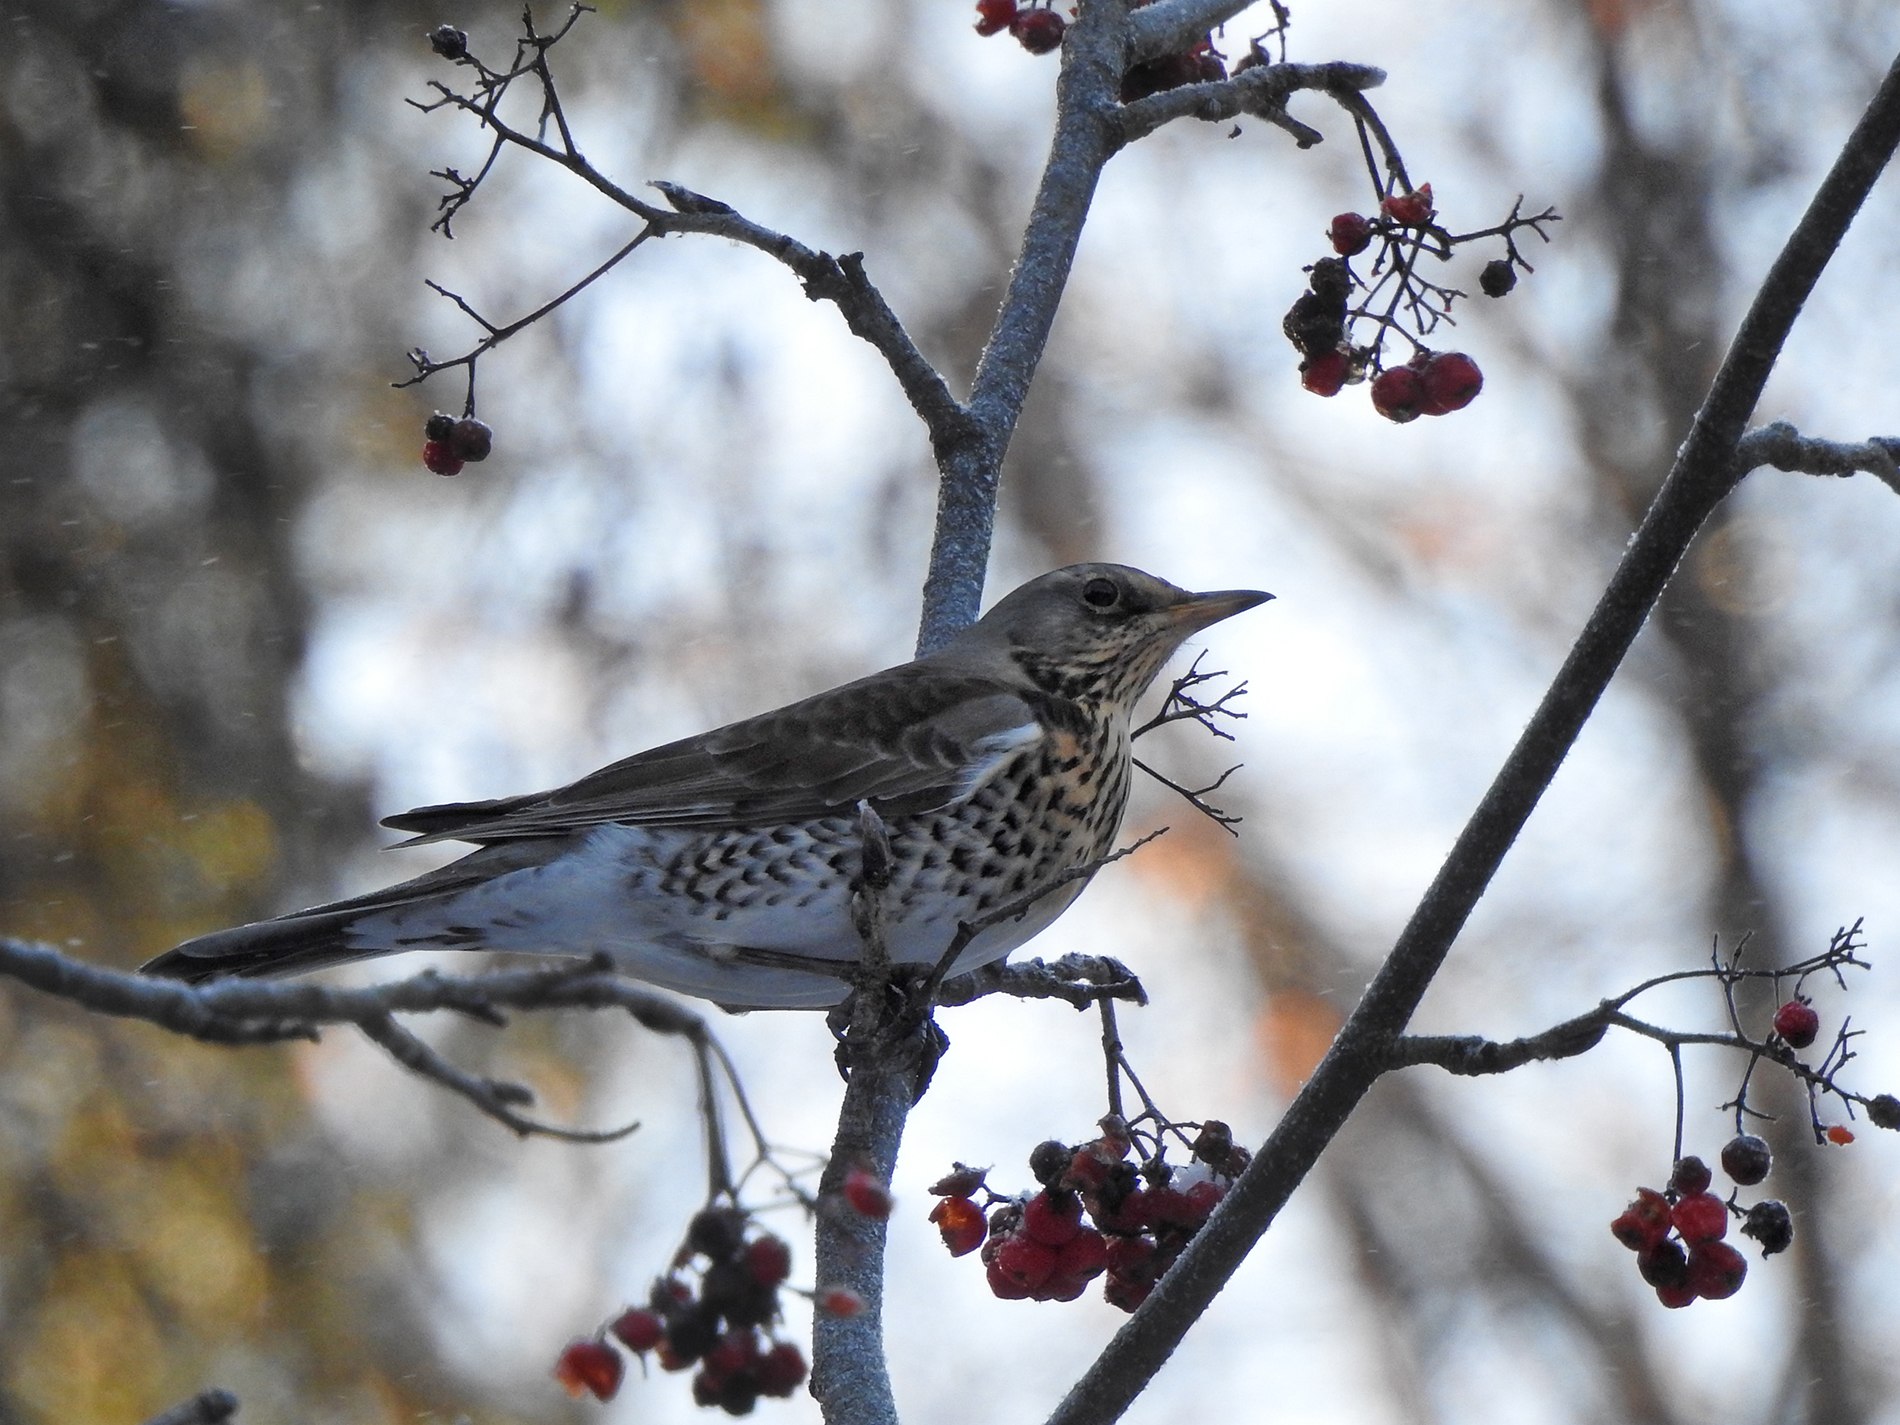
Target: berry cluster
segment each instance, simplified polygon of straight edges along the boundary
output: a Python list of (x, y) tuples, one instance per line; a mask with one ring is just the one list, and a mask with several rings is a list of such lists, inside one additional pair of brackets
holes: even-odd
[(443, 412), (436, 412), (425, 421), (422, 458), (426, 468), (441, 476), (453, 476), (459, 473), (467, 462), (481, 462), (492, 452), (493, 432), (489, 426), (471, 416), (456, 419)]
[[(1764, 1200), (1745, 1210), (1711, 1192), (1712, 1173), (1700, 1157), (1686, 1156), (1677, 1161), (1664, 1191), (1641, 1187), (1627, 1209), (1610, 1223), (1613, 1236), (1637, 1254), (1638, 1270), (1666, 1307), (1679, 1308), (1701, 1299), (1722, 1300), (1738, 1292), (1747, 1274), (1747, 1262), (1735, 1247), (1725, 1241), (1731, 1212), (1744, 1218), (1741, 1233), (1757, 1241), (1764, 1257), (1784, 1250), (1792, 1243), (1793, 1225), (1786, 1205), (1776, 1200)], [(1766, 1178), (1773, 1160), (1767, 1143), (1755, 1135), (1739, 1134), (1721, 1150), (1722, 1169), (1738, 1186), (1754, 1186)]]
[[(1513, 236), (1526, 227), (1543, 236), (1541, 224), (1557, 220), (1550, 210), (1527, 219), (1516, 209), (1498, 226), (1456, 237), (1439, 224), (1431, 183), (1383, 192), (1376, 215), (1342, 211), (1331, 220), (1326, 235), (1334, 254), (1307, 267), (1308, 286), (1283, 318), (1283, 331), (1301, 355), (1300, 375), (1303, 388), (1325, 398), (1370, 377), (1372, 406), (1383, 417), (1402, 424), (1423, 415), (1444, 415), (1468, 405), (1482, 389), (1483, 376), (1472, 357), (1457, 351), (1434, 351), (1424, 340), (1464, 294), (1426, 279), (1417, 268), (1422, 255), (1448, 260), (1456, 247), (1479, 239), (1502, 238), (1508, 255), (1488, 262), (1479, 274), (1480, 289), (1498, 298), (1515, 288), (1518, 269), (1531, 270), (1518, 251)], [(1413, 354), (1402, 366), (1386, 362), (1381, 348), (1392, 332), (1411, 345)], [(1375, 331), (1371, 341), (1355, 345), (1352, 327), (1364, 321)], [(1375, 253), (1364, 277), (1351, 263), (1369, 250)]]
[[(628, 1308), (594, 1336), (572, 1342), (562, 1351), (553, 1373), (572, 1395), (590, 1393), (604, 1402), (617, 1392), (624, 1373), (624, 1360), (614, 1342), (644, 1360), (649, 1352), (663, 1371), (676, 1372), (698, 1367), (691, 1382), (695, 1402), (737, 1415), (750, 1414), (760, 1396), (787, 1397), (804, 1381), (808, 1368), (799, 1347), (766, 1334), (780, 1316), (779, 1290), (790, 1273), (790, 1251), (784, 1240), (771, 1233), (749, 1235), (750, 1217), (738, 1207), (708, 1207), (694, 1217), (671, 1273), (655, 1282), (645, 1306)], [(697, 1265), (698, 1289), (683, 1273)]]
[(1030, 1154), (1030, 1168), (1040, 1190), (1003, 1198), (986, 1188), (986, 1171), (960, 1165), (931, 1189), (940, 1200), (930, 1215), (953, 1256), (965, 1255), (981, 1246), (990, 1289), (1000, 1299), (1074, 1300), (1094, 1278), (1105, 1276), (1104, 1299), (1128, 1312), (1136, 1308), (1206, 1220), (1250, 1157), (1221, 1122), (1207, 1121), (1191, 1146), (1191, 1162), (1178, 1168), (1167, 1163), (1160, 1147), (1136, 1162), (1132, 1135), (1119, 1116), (1103, 1118), (1099, 1137), (1074, 1146), (1051, 1139)]
[(1016, 0), (977, 0), (978, 19), (974, 28), (979, 35), (990, 36), (1006, 30), (1031, 54), (1049, 53), (1059, 48), (1066, 32), (1068, 22), (1063, 15), (1045, 5), (1032, 3), (1019, 6)]

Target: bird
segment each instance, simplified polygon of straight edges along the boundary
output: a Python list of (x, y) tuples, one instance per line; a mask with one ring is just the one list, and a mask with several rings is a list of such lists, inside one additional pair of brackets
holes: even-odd
[(893, 966), (935, 966), (965, 925), (979, 925), (948, 971), (964, 972), (1002, 959), (1061, 915), (1114, 845), (1129, 795), (1133, 709), (1187, 637), (1273, 597), (1249, 588), (1195, 594), (1130, 566), (1088, 562), (1054, 570), (1021, 585), (934, 652), (777, 709), (630, 756), (550, 792), (416, 808), (381, 823), (413, 834), (401, 847), (460, 840), (478, 848), (444, 867), (378, 891), (192, 938), (141, 966), (145, 974), (187, 982), (292, 974), (403, 951), (476, 949), (599, 958), (635, 979), (733, 1010), (831, 1008), (847, 996), (863, 947), (854, 914), (871, 833), (881, 932)]

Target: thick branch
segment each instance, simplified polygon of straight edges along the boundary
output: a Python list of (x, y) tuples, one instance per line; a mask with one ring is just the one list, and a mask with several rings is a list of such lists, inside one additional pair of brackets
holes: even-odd
[(1127, 55), (1129, 63), (1186, 51), (1204, 35), (1220, 27), (1250, 5), (1254, 0), (1159, 0), (1130, 14)]
[(1119, 145), (1115, 113), (1123, 64), (1128, 0), (1085, 0), (1063, 43), (1057, 91), (1058, 110), (1050, 152), (996, 323), (974, 375), (970, 405), (978, 433), (975, 439), (938, 454), (941, 476), (934, 540), (926, 582), (918, 652), (933, 651), (977, 617), (993, 534), (999, 470), (1069, 279), (1076, 249), (1103, 168)]
[(1389, 1061), (1393, 1039), (1402, 1031), (1480, 895), (1534, 808), (1702, 523), (1738, 479), (1733, 466), (1742, 431), (1792, 324), (1874, 181), (1900, 144), (1900, 63), (1896, 61), (1762, 284), (1675, 462), (1621, 563), (1543, 701), (1333, 1046), (1246, 1172), (1173, 1267), (1051, 1416), (1051, 1425), (1100, 1425), (1119, 1418), (1228, 1280)]
[(1289, 131), (1302, 149), (1322, 141), (1319, 132), (1285, 114), (1285, 103), (1292, 93), (1312, 89), (1334, 95), (1355, 93), (1384, 84), (1385, 72), (1373, 66), (1342, 61), (1324, 64), (1282, 64), (1255, 66), (1227, 80), (1182, 86), (1157, 93), (1121, 107), (1119, 119), (1123, 142), (1132, 142), (1179, 118), (1194, 118), (1210, 122), (1230, 120), (1245, 115), (1259, 116)]

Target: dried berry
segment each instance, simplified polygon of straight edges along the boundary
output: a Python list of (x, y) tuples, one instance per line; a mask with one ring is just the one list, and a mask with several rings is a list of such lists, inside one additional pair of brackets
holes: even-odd
[(1869, 1100), (1866, 1105), (1869, 1119), (1876, 1127), (1889, 1130), (1900, 1129), (1900, 1099), (1894, 1095), (1882, 1093)]
[(1431, 184), (1425, 183), (1411, 193), (1389, 195), (1381, 203), (1381, 214), (1402, 226), (1423, 227), (1429, 223), (1434, 212)]
[(467, 33), (446, 23), (429, 32), (428, 40), (431, 48), (438, 56), (451, 61), (461, 60), (467, 56)]
[(424, 434), (427, 441), (447, 441), (452, 433), (455, 425), (455, 418), (443, 412), (435, 412), (425, 421)]
[(1687, 1255), (1681, 1244), (1672, 1239), (1665, 1239), (1639, 1252), (1637, 1260), (1638, 1269), (1645, 1282), (1655, 1288), (1681, 1286), (1687, 1279), (1688, 1272)]
[(1489, 297), (1501, 298), (1513, 290), (1517, 282), (1516, 267), (1508, 259), (1496, 259), (1487, 263), (1480, 272), (1479, 285), (1482, 292)]
[(744, 1256), (745, 1267), (755, 1283), (762, 1288), (776, 1287), (787, 1279), (790, 1273), (790, 1248), (783, 1239), (768, 1233), (746, 1245)]
[(1760, 1246), (1764, 1257), (1786, 1250), (1791, 1244), (1793, 1236), (1792, 1217), (1785, 1203), (1770, 1199), (1754, 1204), (1748, 1211), (1741, 1229), (1742, 1234), (1755, 1240)]

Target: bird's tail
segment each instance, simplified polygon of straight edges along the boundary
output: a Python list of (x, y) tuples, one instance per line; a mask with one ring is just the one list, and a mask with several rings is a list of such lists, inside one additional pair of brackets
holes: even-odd
[(143, 964), (140, 973), (195, 984), (222, 977), (253, 978), (296, 974), (389, 953), (395, 948), (356, 948), (349, 943), (348, 927), (365, 913), (360, 906), (348, 909), (320, 907), (274, 919), (220, 930), (189, 940)]
[[(383, 890), (294, 912), (278, 918), (215, 931), (182, 943), (142, 965), (140, 973), (194, 984), (217, 978), (292, 975), (411, 949), (436, 948), (482, 948), (478, 935), (459, 926), (411, 940), (391, 936), (385, 913), (448, 899), (497, 875), (537, 860), (536, 848), (521, 842), (482, 848), (451, 864)], [(374, 917), (383, 928), (359, 934), (357, 928)]]

